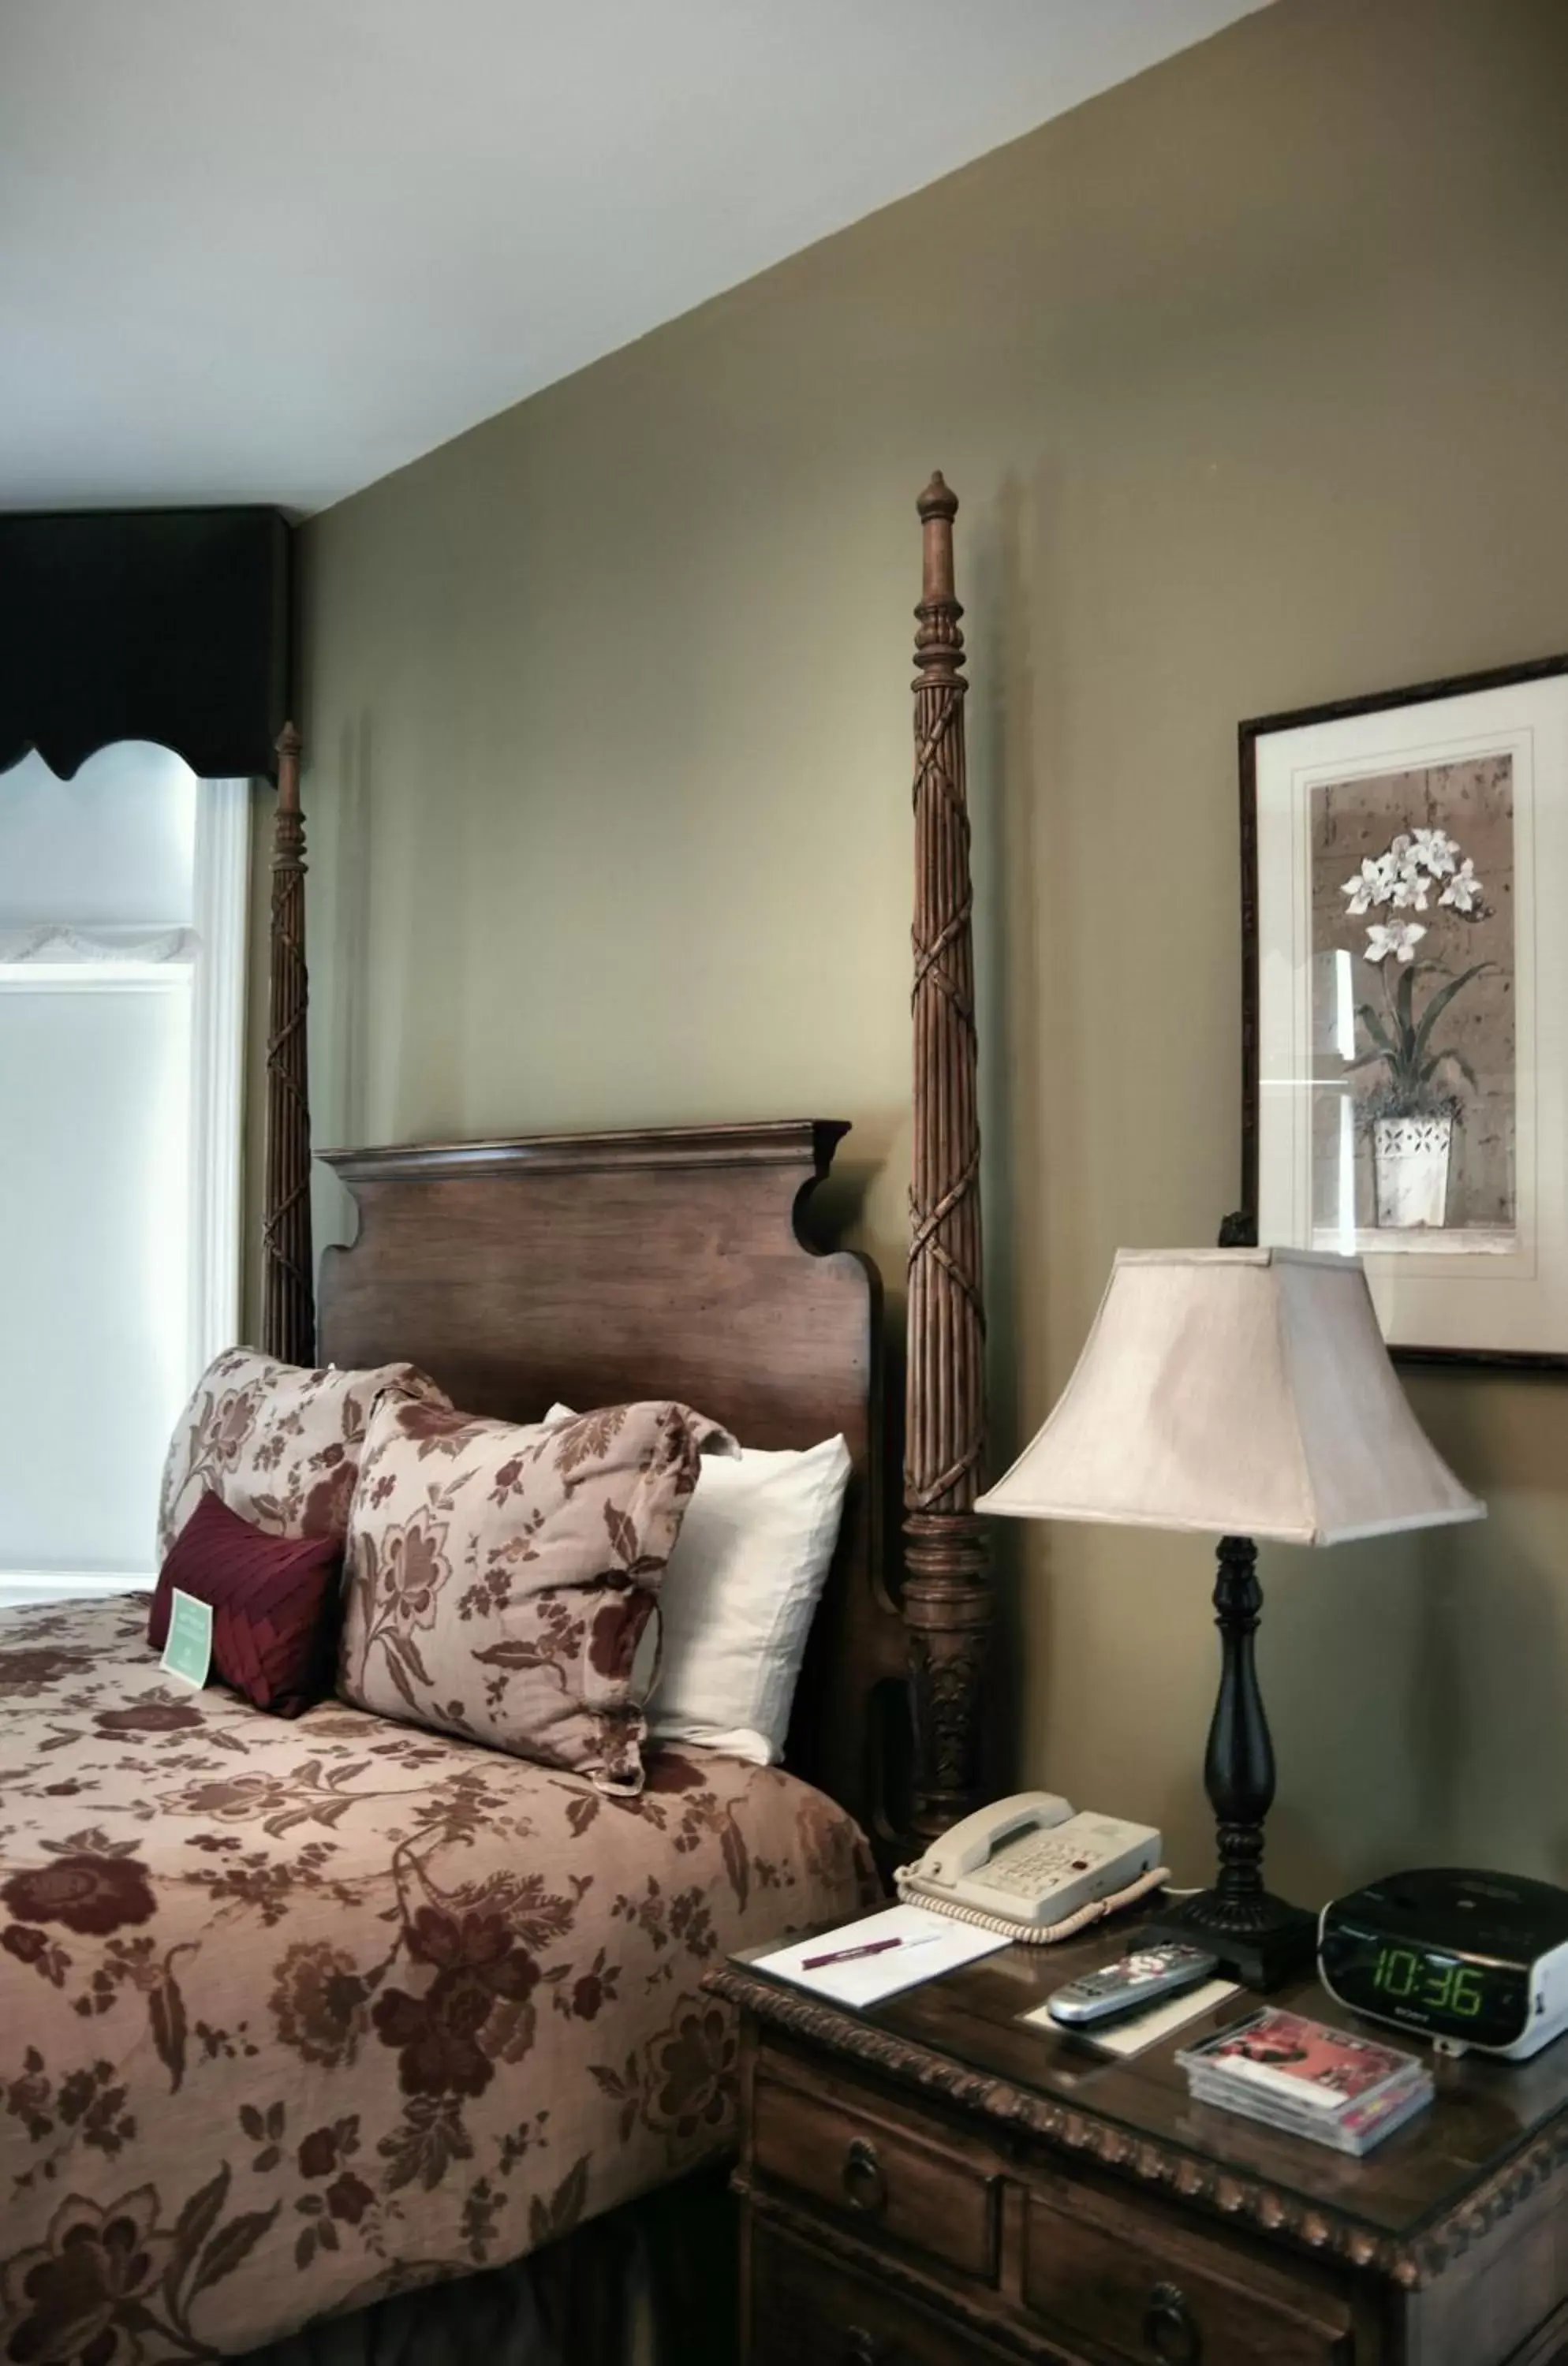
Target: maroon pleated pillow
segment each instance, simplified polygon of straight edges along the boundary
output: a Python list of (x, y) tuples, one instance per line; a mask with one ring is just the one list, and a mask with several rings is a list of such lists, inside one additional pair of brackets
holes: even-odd
[(292, 1718), (332, 1691), (339, 1617), (343, 1541), (330, 1535), (288, 1539), (265, 1533), (233, 1513), (211, 1492), (206, 1493), (176, 1538), (162, 1567), (152, 1599), (147, 1633), (151, 1647), (161, 1653), (166, 1644), (172, 1592), (175, 1588), (210, 1606), (213, 1611), (211, 1673), (261, 1709)]

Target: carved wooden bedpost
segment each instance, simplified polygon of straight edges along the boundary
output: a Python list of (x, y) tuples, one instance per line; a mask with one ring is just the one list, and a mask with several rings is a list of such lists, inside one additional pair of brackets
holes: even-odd
[(937, 472), (917, 503), (924, 535), (923, 595), (917, 611), (915, 709), (914, 1133), (908, 1279), (905, 1482), (905, 1614), (910, 1635), (916, 1754), (912, 1821), (922, 1837), (939, 1832), (977, 1803), (983, 1677), (991, 1607), (986, 1537), (975, 1509), (985, 1433), (984, 1323), (968, 819), (965, 802), (962, 610), (954, 595), (952, 525), (958, 501)]
[(277, 740), (278, 788), (272, 873), (269, 1015), (263, 1225), (264, 1291), (262, 1345), (265, 1352), (291, 1363), (311, 1364), (315, 1354), (310, 1199), (310, 1155), (307, 1041), (308, 971), (306, 959), (304, 828), (298, 785), (301, 738), (292, 724), (286, 724)]

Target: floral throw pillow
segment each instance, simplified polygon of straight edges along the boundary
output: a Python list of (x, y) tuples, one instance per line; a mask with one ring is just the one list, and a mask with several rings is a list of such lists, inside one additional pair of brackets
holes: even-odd
[(694, 1489), (703, 1450), (739, 1451), (726, 1432), (681, 1403), (650, 1402), (609, 1408), (565, 1424), (522, 1427), (389, 1397), (373, 1413), (350, 1515), (339, 1691), (359, 1706), (591, 1776), (601, 1789), (639, 1791), (645, 1724), (632, 1680), (633, 1661)]
[(269, 1534), (291, 1538), (344, 1535), (369, 1414), (378, 1399), (389, 1391), (442, 1407), (449, 1402), (434, 1382), (410, 1364), (390, 1364), (367, 1369), (304, 1369), (241, 1346), (220, 1355), (204, 1373), (175, 1429), (162, 1479), (158, 1541), (160, 1565), (206, 1493), (215, 1493), (230, 1511)]

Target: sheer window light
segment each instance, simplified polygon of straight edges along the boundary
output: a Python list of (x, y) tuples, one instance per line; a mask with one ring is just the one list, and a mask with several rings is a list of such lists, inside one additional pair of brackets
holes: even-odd
[(238, 1189), (249, 784), (199, 782), (168, 749), (127, 742), (104, 750), (62, 783), (34, 755), (0, 776), (0, 1091), (8, 1120), (8, 1157), (0, 1166), (0, 1264), (9, 1352), (0, 1366), (0, 1601), (147, 1583), (152, 1575), (157, 1483), (168, 1432), (202, 1362), (234, 1337), (238, 1299)]

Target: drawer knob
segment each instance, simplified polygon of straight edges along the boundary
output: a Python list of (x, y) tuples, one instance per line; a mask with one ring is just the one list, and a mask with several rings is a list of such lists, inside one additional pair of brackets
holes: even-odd
[(887, 2198), (886, 2179), (874, 2146), (858, 2137), (848, 2146), (841, 2171), (842, 2190), (852, 2207), (869, 2215), (878, 2214), (886, 2208)]
[(1154, 2287), (1144, 2321), (1144, 2338), (1149, 2355), (1162, 2366), (1201, 2366), (1202, 2337), (1184, 2294), (1176, 2285), (1164, 2281)]

